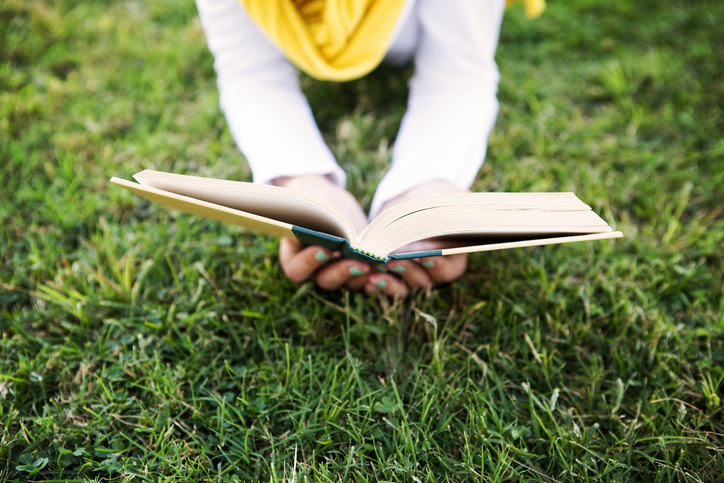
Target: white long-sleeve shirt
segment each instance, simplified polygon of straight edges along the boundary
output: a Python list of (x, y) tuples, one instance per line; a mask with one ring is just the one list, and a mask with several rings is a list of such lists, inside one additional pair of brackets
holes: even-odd
[[(498, 112), (496, 95), (499, 76), (494, 59), (504, 7), (504, 0), (408, 0), (395, 30), (387, 56), (393, 62), (409, 59), (414, 53), (415, 73), (411, 80), (408, 104), (392, 154), (392, 166), (381, 182), (373, 199), (370, 216), (374, 219), (383, 203), (426, 181), (445, 180), (462, 189), (470, 187), (484, 159), (488, 137)], [(242, 5), (235, 0), (196, 0), (209, 47), (215, 59), (221, 107), (226, 116), (232, 135), (251, 166), (255, 183), (269, 183), (277, 177), (310, 174), (329, 174), (338, 186), (345, 188), (346, 177), (318, 130), (308, 103), (299, 86), (297, 70), (250, 19)]]

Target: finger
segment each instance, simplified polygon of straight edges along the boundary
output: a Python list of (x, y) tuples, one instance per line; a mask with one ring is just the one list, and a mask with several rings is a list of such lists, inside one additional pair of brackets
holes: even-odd
[(333, 258), (333, 251), (319, 246), (311, 246), (305, 247), (296, 241), (283, 238), (280, 242), (280, 249), (279, 253), (280, 263), (285, 274), (290, 280), (297, 282), (302, 282), (308, 279), (318, 268), (326, 263)]
[(369, 276), (372, 272), (371, 271), (361, 276), (357, 276), (353, 277), (346, 282), (343, 286), (348, 290), (354, 292), (359, 292), (363, 291), (366, 284)]
[(417, 263), (409, 260), (400, 260), (389, 262), (386, 266), (388, 271), (395, 274), (402, 279), (407, 286), (412, 289), (423, 289), (432, 286), (433, 282), (430, 276), (424, 267)]
[(345, 285), (352, 280), (359, 277), (365, 277), (370, 270), (369, 265), (358, 261), (346, 259), (337, 261), (321, 268), (317, 273), (315, 277), (317, 285), (326, 290), (335, 290)]
[(389, 296), (396, 297), (405, 297), (409, 294), (409, 290), (402, 280), (390, 274), (381, 272), (377, 272), (370, 275), (365, 285), (365, 290), (368, 294), (375, 293), (382, 293)]
[(422, 258), (420, 263), (425, 269), (432, 280), (437, 283), (445, 283), (453, 281), (463, 275), (466, 271), (468, 258), (467, 254), (460, 254), (441, 257), (434, 257)]

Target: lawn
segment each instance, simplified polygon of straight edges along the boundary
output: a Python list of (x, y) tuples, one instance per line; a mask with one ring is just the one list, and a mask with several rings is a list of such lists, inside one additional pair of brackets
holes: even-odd
[[(573, 191), (626, 236), (619, 240), (473, 254), (468, 273), (456, 283), (398, 301), (296, 284), (285, 279), (277, 262), (277, 240), (162, 209), (109, 184), (110, 176), (126, 177), (145, 168), (247, 181), (251, 175), (220, 114), (213, 65), (192, 1), (2, 0), (0, 12), (0, 481), (352, 481), (715, 482), (724, 474), (724, 285), (724, 3), (719, 0), (552, 1), (542, 17), (531, 22), (517, 5), (506, 12), (498, 55), (501, 111), (474, 189), (481, 191)], [(349, 188), (367, 206), (386, 167), (404, 109), (411, 67), (398, 70), (382, 67), (363, 79), (341, 85), (301, 79), (325, 138), (349, 175)]]

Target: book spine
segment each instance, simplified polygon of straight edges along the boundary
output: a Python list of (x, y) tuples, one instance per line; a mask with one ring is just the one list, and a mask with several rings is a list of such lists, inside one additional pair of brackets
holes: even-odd
[(367, 263), (382, 264), (386, 263), (391, 259), (388, 257), (383, 257), (352, 247), (347, 239), (316, 231), (294, 225), (291, 230), (299, 242), (305, 245), (313, 245), (320, 246), (335, 251), (340, 251), (343, 257), (360, 261)]

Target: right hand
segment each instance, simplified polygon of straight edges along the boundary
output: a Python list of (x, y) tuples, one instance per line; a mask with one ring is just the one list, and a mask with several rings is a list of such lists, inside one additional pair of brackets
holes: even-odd
[[(368, 293), (380, 292), (392, 296), (407, 296), (408, 289), (404, 282), (392, 274), (373, 271), (369, 264), (354, 260), (340, 258), (340, 254), (319, 246), (304, 246), (297, 241), (284, 238), (280, 242), (280, 263), (285, 274), (291, 281), (302, 282), (311, 279), (320, 287), (327, 290), (333, 290), (344, 287), (354, 291), (364, 290)], [(350, 193), (336, 186), (327, 176), (317, 175), (307, 175), (296, 177), (281, 177), (274, 180), (275, 185), (308, 193), (331, 203), (340, 209), (350, 218), (359, 234), (367, 226), (367, 217), (357, 201)]]

